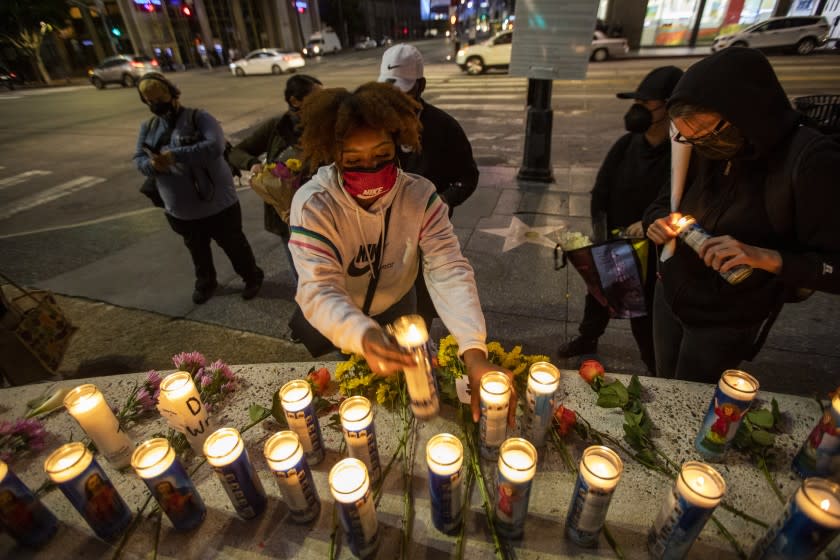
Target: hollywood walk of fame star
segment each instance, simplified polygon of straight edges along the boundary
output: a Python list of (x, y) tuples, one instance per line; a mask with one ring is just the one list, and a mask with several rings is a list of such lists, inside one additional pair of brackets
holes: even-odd
[(495, 228), (481, 229), (482, 232), (505, 237), (502, 253), (507, 252), (525, 243), (530, 243), (552, 248), (556, 246), (556, 242), (549, 238), (548, 235), (566, 228), (566, 223), (560, 222), (552, 225), (540, 226), (531, 226), (514, 216), (507, 228)]

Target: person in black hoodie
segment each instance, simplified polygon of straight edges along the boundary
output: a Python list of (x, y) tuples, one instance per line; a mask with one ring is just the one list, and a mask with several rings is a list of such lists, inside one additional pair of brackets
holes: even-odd
[[(641, 82), (636, 91), (616, 94), (619, 99), (633, 99), (634, 103), (624, 117), (627, 133), (617, 140), (608, 153), (600, 168), (592, 191), (591, 213), (594, 242), (600, 242), (612, 237), (644, 238), (641, 218), (645, 210), (656, 198), (662, 187), (668, 180), (670, 169), (669, 121), (665, 103), (684, 72), (675, 66), (664, 66), (652, 70)], [(585, 298), (584, 316), (579, 328), (580, 335), (560, 346), (558, 353), (561, 358), (596, 352), (599, 337), (604, 333), (610, 319), (610, 311), (588, 292)], [(656, 371), (653, 342), (651, 310), (655, 280), (655, 252), (650, 250), (644, 291), (649, 314), (631, 319), (631, 329), (640, 351), (641, 358), (651, 373)]]
[[(688, 213), (713, 237), (705, 241), (698, 252), (678, 241), (673, 256), (662, 263), (654, 300), (654, 334), (658, 376), (714, 383), (725, 369), (734, 368), (756, 353), (788, 295), (800, 287), (840, 294), (840, 222), (836, 214), (840, 204), (840, 189), (836, 189), (836, 172), (840, 167), (840, 145), (804, 125), (804, 118), (793, 109), (768, 60), (759, 51), (737, 47), (721, 51), (691, 66), (677, 85), (667, 106), (677, 132), (673, 140), (693, 145), (683, 193), (675, 212), (671, 212), (670, 193), (665, 191), (645, 213), (646, 236), (659, 245), (676, 237), (675, 222)], [(731, 285), (719, 274), (740, 265), (752, 266), (753, 272), (741, 282)]]

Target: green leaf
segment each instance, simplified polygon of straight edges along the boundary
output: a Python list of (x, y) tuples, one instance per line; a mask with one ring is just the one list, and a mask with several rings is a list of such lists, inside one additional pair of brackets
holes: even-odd
[(771, 429), (774, 424), (774, 418), (771, 412), (765, 409), (749, 411), (747, 414), (747, 419), (754, 425), (760, 428)]
[(598, 406), (608, 408), (624, 407), (628, 403), (629, 397), (626, 387), (619, 381), (615, 381), (602, 387), (599, 391), (599, 397), (597, 403)]
[(630, 398), (634, 400), (634, 401), (638, 401), (641, 397), (642, 388), (641, 384), (637, 375), (633, 375), (627, 389)]
[(779, 430), (781, 429), (782, 421), (782, 417), (778, 403), (775, 398), (772, 398), (771, 403), (771, 409), (773, 420), (773, 427)]
[(270, 410), (256, 403), (252, 403), (248, 408), (248, 412), (251, 422), (258, 422), (266, 417), (271, 414)]
[(618, 396), (612, 392), (606, 393), (602, 391), (599, 395), (596, 403), (598, 407), (607, 408), (621, 408), (622, 406), (621, 402)]
[(774, 435), (764, 430), (754, 430), (751, 435), (753, 441), (760, 446), (765, 447), (771, 447), (774, 445), (775, 439)]
[(286, 423), (285, 413), (282, 407), (280, 399), (280, 395), (279, 391), (275, 391), (272, 400), (272, 404), (271, 413), (275, 420), (276, 420), (282, 424)]
[(644, 412), (639, 412), (625, 411), (624, 418), (625, 424), (629, 424), (633, 425), (640, 426), (644, 418)]

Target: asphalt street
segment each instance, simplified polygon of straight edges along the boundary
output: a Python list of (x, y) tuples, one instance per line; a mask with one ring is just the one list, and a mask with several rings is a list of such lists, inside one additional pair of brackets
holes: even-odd
[[(303, 359), (302, 348), (283, 339), (292, 307), (294, 282), (277, 238), (262, 230), (262, 202), (244, 185), (240, 192), (247, 234), (268, 277), (260, 297), (245, 303), (239, 296), (242, 285), (220, 252), (216, 260), (224, 290), (202, 307), (191, 304), (192, 272), (187, 252), (161, 215), (137, 190), (142, 181), (131, 160), (139, 125), (150, 116), (134, 90), (112, 86), (101, 92), (86, 84), (60, 88), (28, 89), (0, 94), (0, 271), (21, 283), (62, 293), (81, 328), (60, 371), (68, 376), (162, 368), (179, 341), (231, 361), (265, 362)], [(586, 80), (554, 83), (552, 157), (556, 182), (549, 185), (516, 183), (515, 174), (522, 157), (527, 81), (498, 71), (472, 78), (445, 60), (446, 46), (441, 40), (416, 43), (426, 56), (427, 100), (455, 116), (467, 132), (482, 173), (478, 192), (455, 213), (454, 222), (465, 252), (475, 267), (490, 338), (555, 357), (558, 344), (574, 334), (582, 312), (583, 284), (572, 270), (554, 271), (553, 247), (560, 231), (588, 229), (588, 193), (598, 166), (612, 142), (622, 133), (627, 102), (614, 98), (617, 91), (631, 91), (651, 68), (669, 63), (686, 69), (696, 58), (618, 60), (590, 65)], [(806, 302), (786, 307), (762, 353), (745, 368), (756, 373), (766, 388), (805, 394), (826, 391), (840, 382), (839, 298), (819, 293)], [(233, 77), (227, 69), (169, 74), (182, 90), (182, 103), (212, 112), (234, 142), (262, 120), (285, 110), (282, 92), (286, 76)], [(840, 92), (840, 56), (818, 54), (807, 57), (781, 56), (770, 58), (789, 96)], [(327, 87), (351, 88), (377, 77), (382, 48), (310, 60), (303, 71), (319, 77)], [(643, 373), (627, 322), (613, 321), (601, 342), (599, 354), (610, 370)]]

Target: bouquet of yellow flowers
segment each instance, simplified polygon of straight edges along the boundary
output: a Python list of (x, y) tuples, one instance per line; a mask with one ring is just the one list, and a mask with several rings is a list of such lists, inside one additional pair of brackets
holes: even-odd
[(284, 162), (269, 163), (263, 166), (262, 170), (251, 178), (250, 185), (265, 202), (272, 206), (284, 222), (288, 223), (291, 203), (294, 194), (300, 186), (302, 163), (299, 159), (289, 158)]

